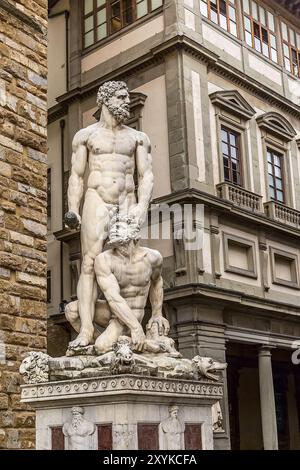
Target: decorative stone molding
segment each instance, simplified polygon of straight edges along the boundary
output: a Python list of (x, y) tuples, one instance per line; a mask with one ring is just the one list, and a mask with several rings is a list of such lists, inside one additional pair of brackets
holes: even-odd
[(297, 134), (295, 130), (288, 120), (284, 117), (278, 113), (274, 112), (267, 112), (257, 118), (257, 123), (259, 127), (267, 131), (268, 133), (273, 134), (287, 142), (292, 140)]
[[(257, 269), (255, 243), (254, 241), (234, 235), (223, 232), (224, 259), (224, 267), (225, 271), (237, 274), (248, 277), (257, 278)], [(246, 269), (234, 266), (231, 264), (229, 252), (229, 244), (231, 243), (234, 245), (247, 249), (248, 269)]]
[[(278, 249), (271, 246), (270, 248), (271, 268), (272, 276), (272, 280), (274, 284), (281, 285), (297, 289), (300, 289), (299, 270), (299, 259), (297, 254)], [(289, 263), (290, 267), (290, 272), (291, 278), (290, 280), (284, 279), (278, 276), (276, 266), (276, 257), (285, 261)]]
[(238, 91), (234, 90), (227, 90), (225, 91), (218, 91), (213, 93), (209, 95), (212, 103), (241, 118), (244, 120), (249, 120), (255, 113), (255, 111), (248, 103)]
[(61, 400), (63, 398), (71, 399), (98, 396), (102, 399), (105, 395), (146, 394), (161, 396), (161, 395), (173, 397), (175, 396), (197, 398), (204, 397), (217, 399), (223, 397), (223, 385), (210, 380), (192, 381), (173, 379), (147, 378), (131, 375), (125, 375), (121, 376), (114, 376), (103, 378), (91, 378), (68, 381), (50, 382), (38, 385), (38, 384), (25, 385), (21, 386), (22, 392), (21, 396), (22, 402), (40, 402)]

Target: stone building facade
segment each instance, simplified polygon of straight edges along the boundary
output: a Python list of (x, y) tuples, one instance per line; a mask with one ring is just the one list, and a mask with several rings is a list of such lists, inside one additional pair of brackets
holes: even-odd
[(0, 0), (0, 107), (1, 111), (0, 126), (0, 322), (0, 449), (29, 449), (35, 446), (35, 416), (29, 406), (20, 403), (20, 378), (18, 370), (20, 363), (29, 350), (46, 350), (46, 319), (47, 207), (46, 200), (47, 106), (46, 102), (47, 80), (47, 0)]
[(150, 246), (159, 249), (164, 256), (165, 309), (172, 326), (172, 334), (181, 352), (189, 358), (197, 353), (228, 362), (225, 397), (221, 404), (223, 415), (223, 430), (215, 433), (215, 449), (300, 449), (300, 378), (298, 361), (292, 361), (293, 346), (300, 336), (300, 120), (300, 31), (298, 2), (279, 0), (153, 0), (137, 2), (93, 0), (49, 1), (49, 67), (48, 116), (49, 155), (48, 168), (48, 249), (49, 255), (48, 274), (49, 354), (63, 354), (71, 333), (65, 321), (63, 311), (65, 302), (75, 298), (80, 262), (79, 234), (66, 231), (62, 221), (66, 203), (65, 195), (70, 166), (72, 138), (77, 130), (97, 120), (96, 90), (105, 80), (120, 79), (127, 81), (132, 99), (130, 124), (146, 132), (152, 143), (154, 186), (153, 202), (172, 205), (190, 203), (204, 207), (204, 222), (194, 215), (194, 227), (204, 230), (202, 249), (186, 250), (186, 244), (174, 236), (182, 227), (170, 226), (170, 238), (144, 241)]

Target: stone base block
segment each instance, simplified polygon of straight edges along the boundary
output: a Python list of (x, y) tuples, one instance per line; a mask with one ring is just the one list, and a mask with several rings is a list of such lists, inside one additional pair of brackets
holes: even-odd
[(36, 449), (64, 449), (135, 450), (139, 449), (148, 450), (182, 450), (213, 449), (212, 406), (223, 397), (223, 384), (210, 381), (196, 381), (172, 379), (163, 379), (152, 377), (142, 377), (131, 375), (121, 375), (106, 377), (61, 381), (22, 386), (22, 402), (30, 403), (36, 410)]

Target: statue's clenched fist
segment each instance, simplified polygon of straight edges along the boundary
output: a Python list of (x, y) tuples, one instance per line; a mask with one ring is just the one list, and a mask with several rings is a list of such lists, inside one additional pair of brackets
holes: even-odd
[(72, 211), (68, 211), (65, 215), (64, 221), (65, 221), (66, 226), (70, 228), (71, 229), (76, 229), (80, 227), (81, 223), (81, 219), (80, 215)]

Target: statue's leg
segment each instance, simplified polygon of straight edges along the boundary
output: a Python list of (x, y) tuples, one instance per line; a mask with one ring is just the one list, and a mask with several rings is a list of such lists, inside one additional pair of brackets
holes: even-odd
[(95, 190), (88, 189), (86, 193), (85, 201), (82, 214), (81, 235), (82, 255), (82, 261), (81, 272), (77, 288), (78, 307), (81, 324), (78, 337), (70, 343), (70, 347), (82, 346), (86, 346), (92, 343), (95, 331), (93, 323), (95, 312), (95, 307), (98, 291), (94, 270), (94, 261), (96, 256), (101, 253), (106, 234), (108, 219), (108, 210), (99, 195)]
[(78, 306), (78, 302), (77, 300), (71, 302), (66, 305), (65, 310), (65, 314), (66, 318), (71, 325), (77, 333), (79, 333), (81, 325), (80, 316), (79, 317)]
[(100, 334), (95, 343), (95, 349), (98, 354), (103, 354), (111, 350), (112, 350), (113, 344), (117, 342), (118, 338), (125, 333), (126, 328), (115, 318), (110, 321), (110, 322), (104, 332)]
[[(105, 328), (107, 327), (111, 318), (111, 312), (108, 305), (106, 301), (102, 300), (96, 301), (95, 312), (94, 323), (99, 326)], [(65, 308), (65, 314), (66, 318), (77, 333), (80, 333), (81, 323), (78, 307), (78, 302), (77, 300), (67, 304)], [(101, 334), (95, 327), (94, 332), (94, 341)]]

